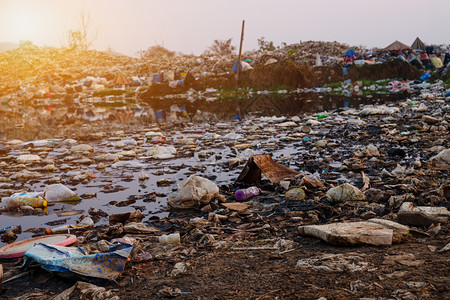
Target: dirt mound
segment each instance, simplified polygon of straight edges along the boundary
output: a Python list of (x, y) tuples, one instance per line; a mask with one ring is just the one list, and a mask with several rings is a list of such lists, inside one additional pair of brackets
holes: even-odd
[(410, 64), (399, 59), (381, 64), (377, 64), (371, 65), (367, 64), (359, 67), (357, 66), (353, 66), (349, 68), (349, 76), (352, 81), (365, 79), (366, 80), (377, 80), (389, 78), (399, 78), (412, 80), (417, 79), (422, 75), (421, 71)]

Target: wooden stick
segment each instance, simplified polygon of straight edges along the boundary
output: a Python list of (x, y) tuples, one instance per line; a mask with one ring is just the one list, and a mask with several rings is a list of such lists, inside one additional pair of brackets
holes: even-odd
[(3, 276), (3, 267), (1, 263), (0, 266), (0, 294), (2, 290)]
[(236, 87), (238, 87), (239, 78), (241, 66), (241, 57), (243, 41), (244, 36), (244, 32), (245, 20), (243, 20), (242, 23), (241, 37), (240, 41), (240, 45), (238, 59), (238, 65), (236, 77)]
[(267, 246), (263, 247), (252, 247), (236, 248), (232, 248), (232, 250), (244, 250), (242, 251), (249, 250), (277, 250), (280, 248), (276, 247), (270, 247)]

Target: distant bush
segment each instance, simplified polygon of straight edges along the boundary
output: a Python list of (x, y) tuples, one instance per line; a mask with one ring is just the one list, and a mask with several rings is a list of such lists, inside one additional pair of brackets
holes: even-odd
[(272, 51), (276, 50), (276, 46), (275, 48), (273, 41), (265, 41), (265, 39), (266, 38), (262, 37), (257, 40), (258, 42), (259, 50), (264, 51)]
[(210, 46), (206, 52), (221, 55), (228, 55), (232, 54), (236, 47), (231, 44), (232, 40), (232, 38), (225, 40), (214, 40), (212, 45)]
[(140, 51), (139, 53), (142, 59), (151, 59), (163, 57), (174, 57), (176, 53), (177, 52), (171, 51), (160, 45), (155, 45), (150, 47), (146, 50)]

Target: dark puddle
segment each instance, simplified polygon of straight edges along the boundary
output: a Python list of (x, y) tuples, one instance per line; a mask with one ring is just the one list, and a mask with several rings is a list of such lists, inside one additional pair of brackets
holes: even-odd
[[(108, 164), (105, 170), (101, 172), (95, 169), (96, 164), (81, 165), (79, 171), (82, 175), (90, 172), (96, 176), (86, 184), (80, 183), (71, 185), (67, 175), (71, 172), (52, 173), (22, 186), (16, 182), (14, 189), (27, 188), (31, 191), (42, 191), (46, 181), (59, 175), (65, 184), (79, 195), (87, 194), (92, 195), (76, 204), (55, 203), (50, 205), (44, 215), (34, 216), (26, 216), (9, 213), (3, 213), (0, 217), (0, 229), (12, 225), (21, 225), (24, 232), (19, 236), (18, 241), (31, 237), (34, 233), (26, 231), (35, 228), (47, 228), (63, 224), (74, 224), (81, 214), (87, 215), (90, 208), (100, 209), (109, 214), (125, 212), (140, 209), (145, 216), (143, 221), (150, 223), (153, 219), (168, 216), (166, 196), (176, 189), (178, 183), (194, 173), (212, 180), (219, 186), (233, 184), (240, 172), (240, 168), (229, 170), (227, 161), (236, 156), (236, 151), (229, 147), (229, 141), (221, 140), (212, 146), (203, 146), (202, 134), (193, 134), (204, 130), (204, 125), (200, 124), (189, 129), (190, 135), (180, 131), (164, 132), (168, 138), (170, 145), (181, 138), (191, 137), (194, 141), (196, 149), (208, 154), (200, 157), (198, 150), (193, 157), (179, 157), (168, 160), (159, 160), (136, 158), (120, 161), (115, 168)], [(357, 107), (361, 105), (391, 102), (404, 99), (406, 95), (378, 95), (373, 98), (362, 98), (354, 95), (350, 97), (311, 93), (309, 94), (281, 95), (276, 97), (262, 94), (249, 98), (235, 100), (199, 101), (188, 103), (181, 99), (173, 98), (168, 101), (158, 100), (151, 103), (153, 110), (168, 109), (175, 104), (180, 106), (185, 105), (188, 115), (198, 110), (225, 116), (226, 122), (231, 125), (226, 132), (236, 129), (239, 133), (240, 127), (236, 121), (229, 121), (239, 110), (243, 118), (247, 115), (270, 116), (275, 115), (290, 116), (306, 113), (329, 111), (343, 107)], [(282, 135), (278, 137), (271, 136), (263, 141), (261, 146), (253, 147), (246, 155), (272, 152), (274, 160), (281, 160), (289, 167), (297, 171), (304, 166), (297, 162), (287, 159), (291, 156), (297, 156), (306, 150), (299, 149), (298, 145), (285, 142)], [(105, 139), (95, 142), (89, 142), (97, 152), (107, 153), (115, 148), (111, 145), (114, 139)], [(106, 119), (102, 114), (91, 109), (87, 115), (80, 113), (75, 114), (89, 123), (89, 118)], [(48, 158), (58, 159), (65, 148), (56, 147), (48, 154)], [(150, 175), (150, 179), (142, 181), (137, 178), (142, 171)], [(95, 226), (109, 223), (107, 218), (101, 218)], [(126, 138), (140, 137), (142, 133), (127, 134)], [(165, 185), (158, 185), (158, 180), (169, 179), (169, 183)], [(10, 151), (9, 155), (21, 155), (23, 150)], [(328, 167), (337, 170), (340, 166), (338, 161)], [(61, 212), (75, 211), (73, 215), (63, 215)], [(141, 148), (149, 148), (152, 144), (143, 144)], [(111, 110), (102, 110), (106, 113), (110, 116)], [(242, 143), (248, 142), (243, 138), (238, 141)], [(179, 152), (181, 147), (175, 144)]]

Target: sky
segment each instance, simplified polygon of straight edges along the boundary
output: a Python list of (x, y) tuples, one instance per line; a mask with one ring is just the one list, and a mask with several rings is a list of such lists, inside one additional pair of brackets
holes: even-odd
[(450, 0), (380, 0), (374, 1), (360, 0), (171, 0), (126, 0), (0, 0), (0, 42), (18, 42), (22, 40), (30, 40), (37, 46), (63, 47), (67, 31), (80, 29), (80, 17), (83, 12), (91, 16), (90, 33), (98, 33), (92, 48), (103, 51), (108, 49), (135, 57), (139, 51), (155, 45), (160, 45), (172, 51), (198, 55), (205, 51), (216, 39), (221, 40), (232, 38), (233, 43), (238, 49), (243, 19), (245, 22), (243, 51), (258, 49), (257, 40), (262, 37), (278, 46), (282, 43), (293, 44), (302, 41), (336, 41), (353, 45), (382, 48), (397, 40), (410, 45), (418, 35), (427, 44), (449, 44), (450, 13)]

